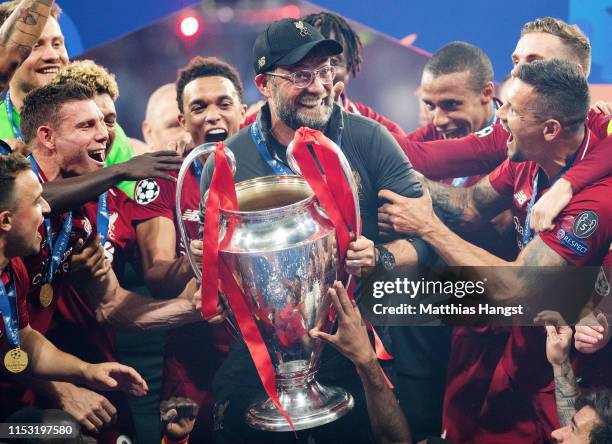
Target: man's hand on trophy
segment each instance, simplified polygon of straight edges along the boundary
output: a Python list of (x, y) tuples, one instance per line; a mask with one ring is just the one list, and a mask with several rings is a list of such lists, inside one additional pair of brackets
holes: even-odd
[(363, 236), (359, 236), (356, 241), (355, 239), (349, 244), (346, 256), (345, 269), (349, 274), (360, 277), (366, 274), (376, 265), (376, 250), (373, 241), (370, 240)]
[(228, 315), (226, 306), (224, 302), (223, 296), (219, 292), (217, 307), (217, 311), (215, 315), (206, 321), (212, 324), (217, 324), (221, 323), (227, 319)]
[(377, 359), (376, 354), (370, 342), (366, 326), (363, 321), (357, 304), (349, 299), (348, 294), (341, 282), (336, 281), (333, 288), (329, 288), (329, 294), (333, 306), (337, 315), (338, 325), (336, 333), (332, 335), (323, 332), (316, 328), (310, 329), (310, 335), (315, 338), (320, 339), (333, 346), (341, 353), (351, 360), (358, 367)]
[(190, 243), (190, 249), (194, 259), (195, 260), (199, 270), (203, 269), (202, 268), (203, 244), (203, 241), (199, 240), (191, 240)]

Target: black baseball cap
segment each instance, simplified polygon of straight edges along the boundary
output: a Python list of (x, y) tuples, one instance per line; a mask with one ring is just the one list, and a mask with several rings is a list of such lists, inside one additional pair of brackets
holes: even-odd
[(282, 19), (271, 24), (256, 38), (253, 49), (254, 67), (256, 74), (263, 73), (277, 66), (289, 66), (297, 63), (315, 48), (321, 47), (327, 50), (330, 56), (340, 54), (343, 50), (342, 45), (335, 40), (327, 39), (313, 26), (301, 20), (293, 19)]

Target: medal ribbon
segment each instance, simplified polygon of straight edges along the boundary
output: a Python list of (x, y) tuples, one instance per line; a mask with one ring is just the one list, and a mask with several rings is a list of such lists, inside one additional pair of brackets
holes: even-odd
[[(46, 236), (50, 251), (52, 255), (50, 261), (47, 276), (46, 283), (51, 283), (55, 272), (60, 264), (66, 250), (72, 228), (72, 212), (68, 210), (67, 216), (54, 244), (52, 234), (51, 220), (47, 216), (44, 220)], [(28, 158), (34, 172), (43, 184), (44, 180), (36, 161), (33, 156), (29, 155)]]
[[(220, 142), (216, 144), (215, 157), (215, 167), (209, 189), (208, 198), (206, 204), (203, 241), (204, 245), (202, 269), (202, 311), (204, 318), (208, 319), (216, 314), (219, 286), (226, 296), (237, 321), (238, 326), (253, 360), (266, 393), (290, 425), (294, 429), (293, 423), (287, 413), (280, 404), (276, 388), (274, 367), (268, 351), (246, 301), (245, 296), (235, 280), (233, 275), (224, 262), (219, 257), (219, 225), (220, 209), (233, 210), (238, 210), (238, 206), (233, 176), (225, 154), (224, 144)], [(231, 221), (229, 221), (225, 237), (231, 237)]]
[(9, 121), (11, 125), (13, 132), (15, 136), (18, 140), (23, 142), (23, 135), (19, 126), (17, 126), (14, 117), (14, 113), (13, 115), (14, 110), (12, 102), (10, 98), (10, 89), (6, 95), (5, 101), (4, 101)]
[(275, 174), (280, 176), (287, 175), (296, 175), (290, 168), (272, 157), (269, 152), (261, 133), (259, 126), (259, 119), (250, 125), (250, 133), (251, 137), (262, 157), (266, 162)]
[(98, 196), (98, 210), (96, 222), (97, 226), (97, 231), (101, 236), (100, 244), (104, 247), (108, 234), (110, 215), (109, 217), (108, 202), (108, 192), (105, 192)]
[(14, 279), (12, 278), (10, 269), (8, 270), (10, 283), (8, 289), (5, 286), (0, 278), (0, 312), (1, 310), (7, 339), (12, 348), (19, 348), (20, 344), (18, 314), (18, 310), (16, 300), (16, 291)]

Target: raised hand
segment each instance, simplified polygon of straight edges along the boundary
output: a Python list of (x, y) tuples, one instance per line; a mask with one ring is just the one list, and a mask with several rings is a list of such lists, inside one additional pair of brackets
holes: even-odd
[(357, 366), (365, 365), (371, 361), (377, 359), (376, 354), (370, 342), (365, 324), (362, 319), (359, 309), (355, 302), (350, 300), (347, 291), (339, 281), (335, 281), (333, 288), (329, 288), (329, 294), (333, 306), (337, 315), (338, 325), (336, 333), (332, 335), (322, 332), (316, 328), (310, 330), (310, 335), (315, 338), (323, 340), (333, 346), (341, 353), (353, 362)]

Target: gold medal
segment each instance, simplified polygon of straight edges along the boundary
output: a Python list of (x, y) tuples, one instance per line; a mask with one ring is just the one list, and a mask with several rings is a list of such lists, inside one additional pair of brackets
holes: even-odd
[(53, 299), (53, 288), (51, 284), (47, 283), (45, 283), (41, 288), (40, 292), (39, 297), (40, 302), (43, 307), (48, 307), (51, 303)]
[(7, 352), (4, 358), (4, 362), (5, 368), (9, 371), (13, 373), (19, 373), (23, 371), (27, 368), (28, 362), (28, 357), (27, 353), (18, 347), (12, 349)]

